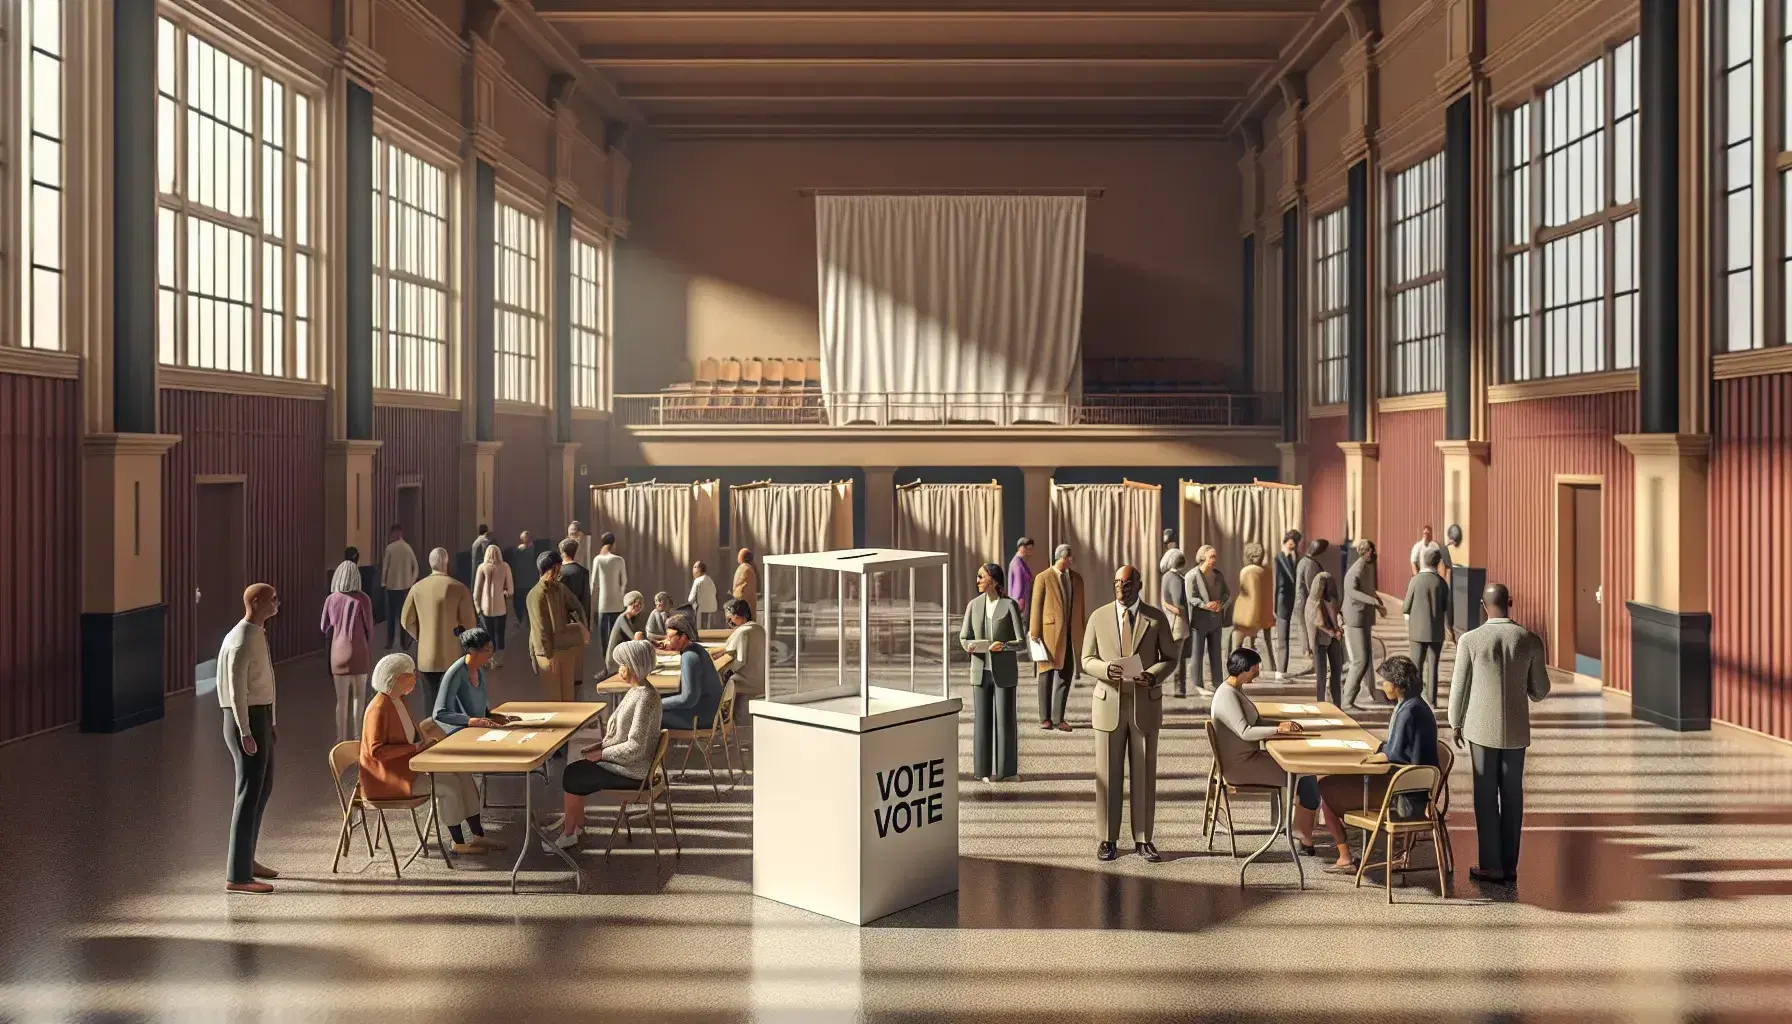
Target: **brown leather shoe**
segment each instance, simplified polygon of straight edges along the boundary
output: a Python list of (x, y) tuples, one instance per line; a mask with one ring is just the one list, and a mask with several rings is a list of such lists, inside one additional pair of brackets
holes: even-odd
[(1053, 724), (1048, 720), (1041, 722), (1040, 727), (1041, 730), (1049, 731), (1054, 728)]
[(474, 836), (469, 838), (468, 845), (476, 846), (484, 851), (502, 851), (507, 849), (507, 845), (488, 836)]
[(1058, 731), (1069, 732), (1073, 731), (1073, 727), (1067, 722), (1060, 722), (1055, 727)]
[(259, 879), (276, 879), (280, 876), (278, 871), (259, 862), (252, 862), (252, 877)]
[(226, 892), (250, 894), (269, 894), (275, 892), (274, 887), (262, 881), (251, 881), (242, 883), (226, 882)]
[(474, 856), (479, 855), (485, 852), (483, 848), (470, 842), (463, 843), (451, 843), (450, 850), (455, 856)]

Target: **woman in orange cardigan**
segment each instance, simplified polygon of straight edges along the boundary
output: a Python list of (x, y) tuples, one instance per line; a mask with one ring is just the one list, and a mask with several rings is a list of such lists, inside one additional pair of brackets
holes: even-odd
[[(363, 796), (370, 800), (401, 800), (430, 793), (429, 778), (420, 779), (410, 767), (411, 758), (435, 742), (419, 735), (404, 698), (416, 687), (416, 663), (408, 655), (393, 653), (383, 658), (374, 669), (371, 684), (375, 694), (364, 715), (359, 758), (360, 784)], [(479, 801), (476, 790), (469, 797), (470, 781), (462, 774), (447, 775), (437, 795), (438, 809), (443, 820), (454, 823), (453, 853), (466, 855), (503, 847), (484, 838), (478, 819)], [(464, 843), (459, 833), (463, 819), (476, 833)]]

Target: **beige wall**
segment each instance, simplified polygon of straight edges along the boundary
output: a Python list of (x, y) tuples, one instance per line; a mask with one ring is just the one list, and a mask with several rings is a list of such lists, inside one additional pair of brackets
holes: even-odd
[(801, 187), (1004, 187), (1102, 186), (1108, 192), (1089, 204), (1083, 338), (1086, 352), (1211, 359), (1220, 374), (1240, 364), (1240, 186), (1235, 145), (1224, 142), (1097, 140), (665, 141), (635, 154), (630, 197), (630, 238), (617, 254), (617, 391), (650, 391), (687, 376), (697, 361), (709, 356), (812, 356), (819, 351), (813, 201), (796, 194)]

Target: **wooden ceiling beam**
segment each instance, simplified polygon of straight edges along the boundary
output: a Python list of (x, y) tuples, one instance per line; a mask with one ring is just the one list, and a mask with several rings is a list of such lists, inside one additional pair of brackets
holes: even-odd
[(953, 3), (906, 0), (534, 0), (534, 9), (550, 21), (596, 21), (626, 19), (754, 17), (781, 18), (796, 16), (835, 19), (913, 15), (932, 18), (1047, 15), (1105, 17), (1137, 15), (1259, 20), (1308, 19), (1320, 9), (1321, 0), (963, 0)]
[(851, 45), (805, 44), (779, 46), (718, 44), (668, 45), (591, 45), (579, 48), (583, 60), (598, 67), (659, 67), (848, 64), (920, 65), (1065, 63), (1070, 64), (1171, 65), (1223, 67), (1271, 67), (1277, 60), (1276, 48), (1258, 45), (1030, 45), (1005, 46), (944, 44)]
[(979, 102), (1046, 103), (1073, 101), (1120, 102), (1193, 102), (1236, 103), (1244, 95), (1241, 87), (1228, 88), (1178, 82), (1126, 82), (978, 83), (964, 82), (854, 83), (848, 88), (815, 83), (775, 82), (668, 83), (645, 85), (624, 90), (628, 99), (639, 104), (670, 104), (708, 102), (815, 103), (926, 103)]

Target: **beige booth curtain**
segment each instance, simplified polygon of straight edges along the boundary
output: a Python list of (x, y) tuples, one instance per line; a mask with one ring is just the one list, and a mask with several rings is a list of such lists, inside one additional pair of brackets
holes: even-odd
[(730, 487), (730, 534), (734, 548), (749, 548), (759, 555), (803, 554), (851, 547), (853, 532), (851, 481), (820, 484), (785, 484), (762, 482)]
[(1062, 542), (1072, 545), (1074, 565), (1087, 586), (1088, 611), (1113, 599), (1112, 578), (1120, 565), (1135, 565), (1143, 575), (1143, 599), (1155, 605), (1159, 599), (1160, 583), (1158, 567), (1162, 522), (1161, 487), (1128, 481), (1118, 484), (1061, 485), (1053, 481), (1050, 500), (1050, 541), (1047, 556)]
[(700, 558), (711, 561), (719, 543), (717, 532), (719, 481), (693, 483), (621, 482), (591, 487), (591, 533), (615, 532), (619, 551), (629, 566), (630, 589), (642, 591), (650, 600), (655, 591), (665, 590), (680, 604), (690, 589), (690, 563)]
[(1254, 483), (1247, 485), (1198, 485), (1202, 540), (1218, 549), (1221, 569), (1233, 578), (1243, 564), (1243, 546), (1254, 540), (1263, 546), (1267, 562), (1280, 549), (1281, 539), (1287, 531), (1298, 527), (1302, 516), (1302, 490), (1297, 486)]
[[(949, 610), (955, 613), (963, 608), (975, 594), (976, 567), (987, 562), (1003, 563), (1002, 490), (1000, 484), (929, 484), (917, 482), (897, 488), (895, 498), (895, 542), (899, 549), (946, 552), (949, 557)], [(923, 598), (931, 598), (938, 593), (938, 581), (931, 569), (918, 589)], [(907, 574), (900, 574), (896, 594), (906, 596)]]

